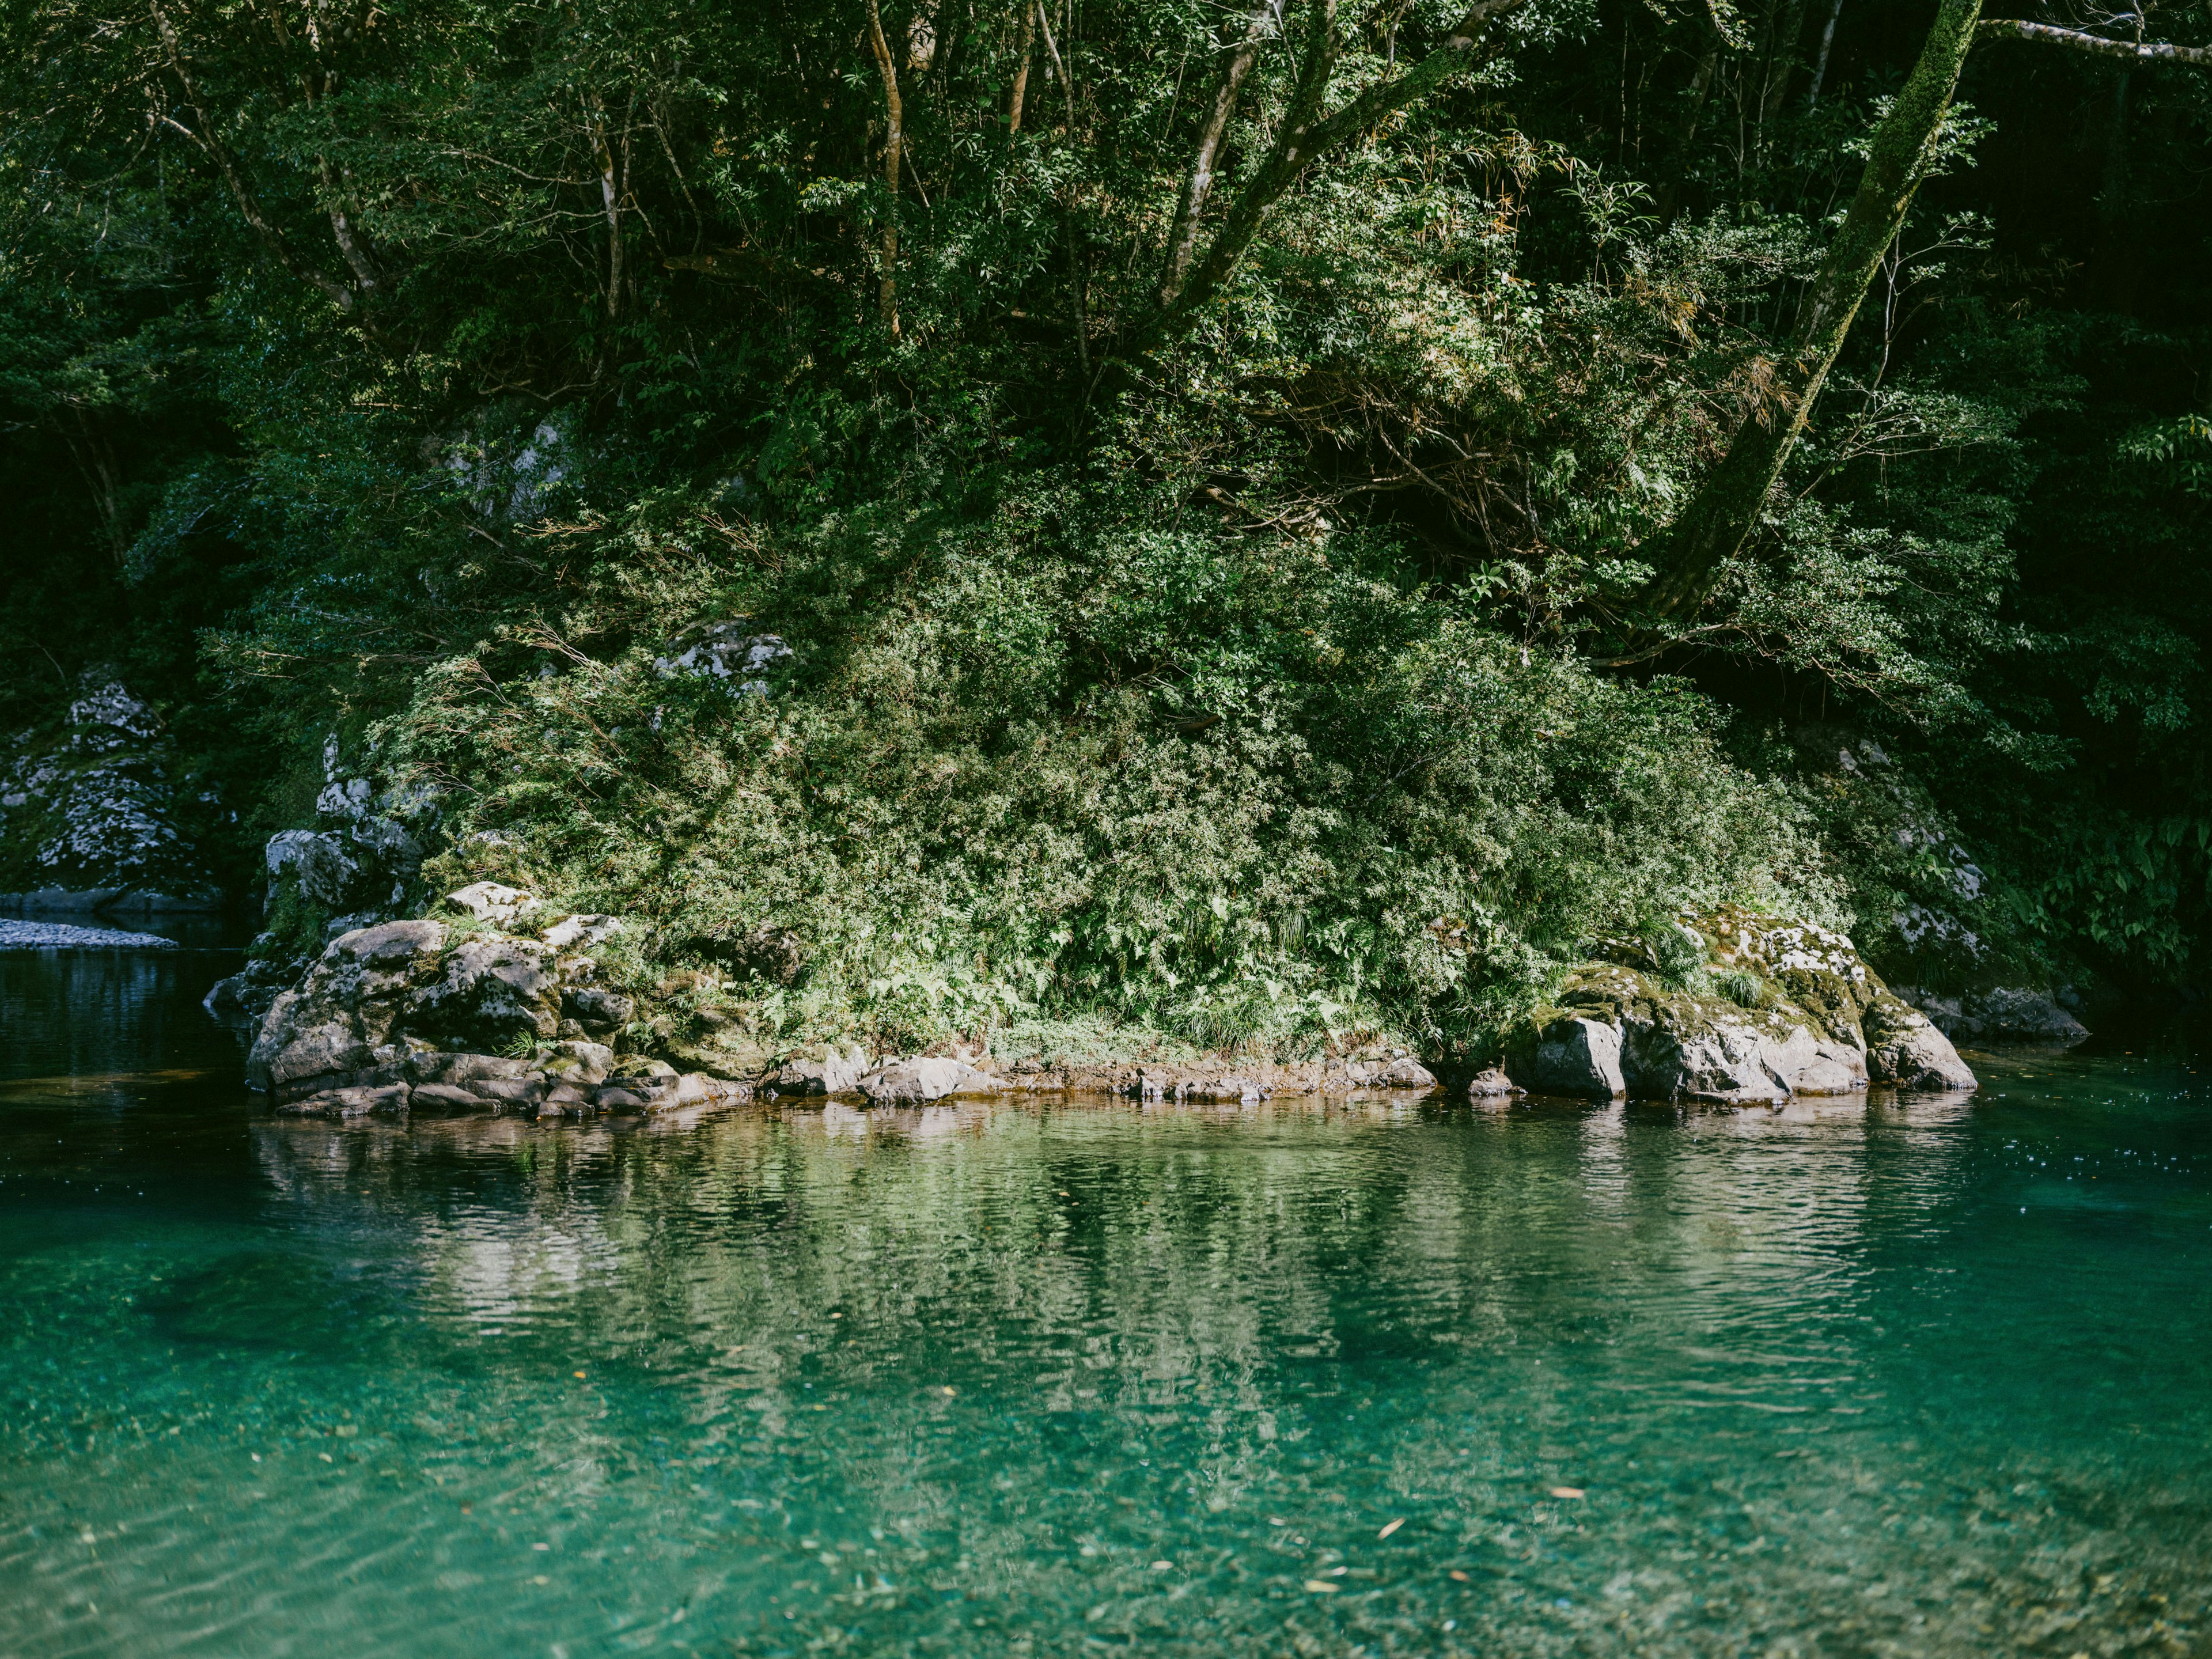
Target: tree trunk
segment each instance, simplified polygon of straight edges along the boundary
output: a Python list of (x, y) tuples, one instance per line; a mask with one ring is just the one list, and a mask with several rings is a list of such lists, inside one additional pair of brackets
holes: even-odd
[(1026, 1), (1019, 8), (1016, 64), (1009, 98), (1008, 131), (1011, 135), (1020, 131), (1030, 61), (1033, 52), (1036, 10), (1035, 3)]
[[(1064, 191), (1060, 202), (1065, 248), (1068, 264), (1071, 327), (1077, 348), (1079, 366), (1086, 386), (1091, 381), (1090, 327), (1087, 304), (1085, 275), (1079, 250), (1073, 200)], [(1037, 0), (1035, 12), (1052, 70), (1062, 88), (1066, 111), (1064, 133), (1067, 142), (1073, 143), (1077, 130), (1077, 109), (1070, 66), (1062, 58), (1052, 29), (1045, 0)]]
[(1759, 126), (1762, 140), (1779, 116), (1796, 64), (1796, 52), (1803, 21), (1803, 0), (1786, 0), (1769, 43), (1769, 51), (1765, 66)]
[(1162, 307), (1171, 306), (1181, 292), (1196, 249), (1200, 218), (1215, 180), (1214, 167), (1243, 81), (1254, 64), (1275, 13), (1274, 0), (1261, 0), (1249, 14), (1241, 36), (1224, 43), (1222, 69), (1212, 103), (1207, 109), (1169, 237), (1165, 265), (1158, 298)]
[(603, 216), (607, 237), (607, 284), (605, 310), (610, 323), (618, 319), (623, 277), (623, 252), (621, 222), (623, 198), (602, 102), (595, 91), (586, 90), (586, 131), (592, 143), (601, 188)]
[(2097, 233), (2092, 256), (2090, 292), (2099, 309), (2125, 313), (2134, 299), (2135, 268), (2131, 216), (2129, 204), (2130, 108), (2134, 69), (2132, 64), (2121, 69), (2115, 88), (2105, 136), (2103, 177), (2096, 204)]
[(1808, 91), (1807, 104), (1808, 111), (1816, 106), (1826, 77), (1834, 37), (1844, 0), (1832, 0), (1826, 22), (1823, 31)]
[(1659, 550), (1659, 569), (1644, 595), (1647, 605), (1664, 617), (1695, 611), (1707, 595), (1723, 562), (1738, 551), (1758, 520), (1884, 254), (1896, 235), (1923, 175), (1973, 37), (1981, 0), (1944, 0), (1912, 73), (1874, 137), (1868, 163), (1844, 220), (1806, 295), (1790, 355), (1776, 369), (1773, 395), (1743, 420), (1723, 459), (1700, 486)]
[(893, 335), (898, 334), (896, 268), (898, 230), (898, 198), (902, 162), (902, 111), (895, 63), (882, 27), (878, 0), (868, 0), (869, 42), (884, 88), (886, 114), (884, 165), (887, 199), (880, 251), (879, 312)]

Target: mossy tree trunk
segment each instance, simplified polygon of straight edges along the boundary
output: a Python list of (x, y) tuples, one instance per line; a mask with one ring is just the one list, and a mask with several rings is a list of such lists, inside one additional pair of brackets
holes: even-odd
[(1704, 482), (1662, 544), (1658, 570), (1644, 597), (1662, 617), (1693, 612), (1708, 595), (1723, 562), (1740, 549), (1754, 526), (1841, 346), (1881, 258), (1900, 227), (1931, 155), (1978, 21), (1981, 0), (1944, 0), (1915, 68), (1875, 136), (1865, 170), (1844, 220), (1806, 296), (1790, 356), (1776, 368), (1771, 392), (1740, 425), (1723, 459)]

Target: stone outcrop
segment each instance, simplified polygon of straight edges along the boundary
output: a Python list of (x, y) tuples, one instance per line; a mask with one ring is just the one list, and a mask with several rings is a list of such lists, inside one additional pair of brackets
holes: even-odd
[[(286, 1112), (347, 1117), (371, 1114), (507, 1111), (551, 1116), (652, 1110), (749, 1098), (864, 1098), (872, 1106), (902, 1108), (1013, 1091), (1109, 1092), (1150, 1102), (1253, 1103), (1279, 1094), (1432, 1093), (1437, 1079), (1407, 1050), (1380, 1046), (1286, 1066), (1261, 1060), (1099, 1064), (1031, 1059), (1009, 1066), (977, 1051), (874, 1058), (860, 1048), (830, 1048), (777, 1061), (759, 1051), (721, 1006), (712, 974), (672, 973), (648, 993), (605, 981), (588, 949), (623, 931), (617, 917), (550, 915), (534, 895), (488, 882), (448, 896), (467, 921), (393, 920), (347, 931), (331, 940), (293, 986), (273, 989), (248, 1059), (249, 1079)], [(273, 983), (278, 971), (261, 961), (210, 993), (210, 1005), (234, 995), (238, 983)], [(486, 926), (499, 920), (511, 927), (543, 924), (533, 935)]]
[(219, 804), (201, 787), (188, 783), (159, 716), (108, 670), (96, 667), (83, 674), (64, 721), (57, 730), (21, 733), (0, 749), (0, 912), (30, 915), (90, 912), (131, 915), (219, 911), (224, 897), (196, 846), (199, 833), (220, 816)]
[(1661, 976), (1658, 949), (1644, 940), (1607, 940), (1601, 957), (1571, 972), (1550, 1005), (1537, 1011), (1507, 1045), (1504, 1077), (1530, 1092), (1606, 1098), (1622, 1097), (1708, 1100), (1737, 1105), (1777, 1104), (1795, 1096), (1846, 1094), (1878, 1081), (1905, 1088), (1972, 1089), (1977, 1082), (1942, 1031), (1884, 986), (1843, 935), (1819, 927), (1732, 910), (1675, 921), (1681, 939), (1659, 941), (1680, 967), (1670, 981)]
[(1898, 995), (1921, 1012), (1953, 1042), (2014, 1043), (2044, 1047), (2070, 1047), (2087, 1039), (2092, 1034), (2071, 1012), (2051, 996), (2025, 988), (2001, 988), (1949, 997), (1910, 987), (1898, 987)]
[[(262, 1021), (246, 1066), (250, 1082), (270, 1093), (281, 1111), (343, 1117), (374, 1113), (505, 1111), (551, 1117), (650, 1110), (738, 1100), (751, 1093), (746, 1084), (697, 1073), (684, 1075), (665, 1062), (567, 1034), (561, 1011), (569, 1000), (589, 990), (597, 967), (589, 958), (562, 956), (547, 939), (480, 933), (460, 935), (434, 919), (388, 921), (343, 933), (327, 946), (296, 988), (280, 993)], [(562, 937), (573, 945), (585, 935), (572, 929)]]
[[(437, 801), (425, 791), (378, 789), (368, 777), (350, 774), (341, 763), (339, 744), (335, 736), (326, 740), (323, 754), (324, 783), (317, 799), (315, 827), (284, 830), (270, 837), (263, 848), (267, 887), (264, 917), (274, 924), (252, 941), (246, 969), (214, 986), (203, 1004), (217, 1018), (257, 1025), (265, 1018), (278, 994), (307, 975), (319, 949), (343, 934), (367, 928), (416, 908), (426, 842), (438, 818)], [(312, 931), (304, 941), (298, 932), (303, 922)]]

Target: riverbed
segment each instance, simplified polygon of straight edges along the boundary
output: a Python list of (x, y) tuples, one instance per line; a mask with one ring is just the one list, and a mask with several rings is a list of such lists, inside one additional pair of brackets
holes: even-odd
[(2212, 1088), (2185, 1041), (2064, 1056), (1977, 1056), (1981, 1096), (1837, 1100), (1783, 1111), (1375, 1098), (1201, 1109), (1067, 1099), (877, 1113), (774, 1103), (628, 1126), (548, 1127), (513, 1119), (343, 1125), (275, 1120), (240, 1088), (237, 1045), (197, 1006), (221, 952), (0, 951), (0, 1655), (44, 1656), (926, 1655), (1948, 1655), (2203, 1653), (2212, 1636)]

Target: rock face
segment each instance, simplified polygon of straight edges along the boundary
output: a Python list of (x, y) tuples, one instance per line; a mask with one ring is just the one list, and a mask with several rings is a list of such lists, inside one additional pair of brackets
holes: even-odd
[(0, 750), (0, 908), (30, 914), (92, 910), (130, 914), (219, 910), (223, 896), (198, 850), (190, 819), (212, 820), (218, 812), (213, 796), (185, 782), (159, 717), (106, 669), (87, 670), (60, 731), (21, 734)]
[(1818, 927), (1733, 910), (1684, 918), (1674, 924), (1703, 961), (1668, 983), (1661, 978), (1652, 947), (1639, 940), (1607, 941), (1603, 957), (1571, 972), (1549, 1007), (1540, 1009), (1509, 1044), (1503, 1070), (1512, 1083), (1534, 1092), (1597, 1097), (1696, 1098), (1735, 1104), (1776, 1104), (1794, 1096), (1847, 1093), (1879, 1080), (1909, 1088), (1972, 1089), (1977, 1082), (1941, 1030), (1883, 986), (1844, 936)]
[(2087, 1039), (2091, 1032), (2051, 996), (2024, 988), (2001, 988), (1952, 998), (1907, 987), (1899, 987), (1898, 995), (1925, 1014), (1948, 1038), (1959, 1041), (2069, 1047)]
[[(280, 1110), (343, 1117), (390, 1112), (524, 1111), (543, 1117), (714, 1103), (747, 1097), (750, 1086), (701, 1074), (682, 1075), (663, 1060), (617, 1054), (607, 1045), (574, 1037), (556, 1041), (564, 999), (580, 994), (562, 975), (595, 972), (588, 959), (560, 957), (544, 940), (480, 934), (459, 939), (441, 921), (419, 920), (386, 922), (343, 933), (327, 946), (296, 988), (276, 995), (258, 1030), (247, 1064), (249, 1082), (273, 1094)], [(533, 1057), (526, 1060), (483, 1050), (526, 1045)]]

